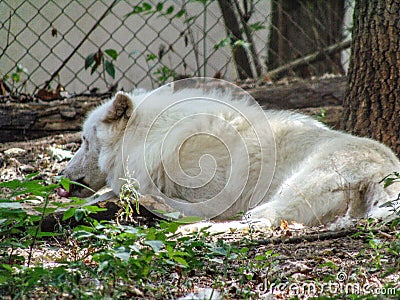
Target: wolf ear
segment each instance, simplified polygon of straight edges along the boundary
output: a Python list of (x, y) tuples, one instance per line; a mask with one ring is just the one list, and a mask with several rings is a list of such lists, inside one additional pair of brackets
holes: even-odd
[(133, 103), (129, 96), (126, 94), (122, 92), (118, 92), (115, 97), (113, 101), (112, 105), (107, 114), (103, 120), (103, 122), (108, 123), (114, 122), (123, 118), (127, 120), (129, 119), (132, 114), (133, 110)]

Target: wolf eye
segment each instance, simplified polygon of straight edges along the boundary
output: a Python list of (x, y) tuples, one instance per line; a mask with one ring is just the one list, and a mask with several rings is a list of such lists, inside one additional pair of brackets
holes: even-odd
[(82, 136), (82, 139), (83, 143), (87, 144), (86, 145), (86, 147), (89, 147), (89, 143), (85, 136)]

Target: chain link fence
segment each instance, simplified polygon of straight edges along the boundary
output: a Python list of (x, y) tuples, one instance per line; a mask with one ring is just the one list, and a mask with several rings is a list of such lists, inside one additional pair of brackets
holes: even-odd
[[(282, 22), (289, 20), (300, 28), (305, 28), (299, 20), (293, 19), (296, 15), (285, 9), (286, 2), (301, 2), (296, 10), (306, 11), (320, 23), (307, 42), (312, 43), (333, 30), (329, 24), (319, 22), (318, 13), (308, 2), (320, 3), (320, 1), (250, 0), (188, 1), (182, 0), (152, 1), (114, 0), (84, 0), (80, 1), (56, 0), (0, 0), (0, 76), (7, 87), (26, 93), (35, 93), (47, 83), (53, 88), (59, 84), (72, 93), (96, 89), (103, 91), (116, 86), (128, 90), (136, 87), (153, 88), (173, 79), (188, 76), (213, 76), (231, 80), (237, 80), (245, 67), (240, 65), (240, 59), (245, 58), (249, 67), (244, 75), (256, 77), (271, 69), (303, 56), (305, 49), (294, 49), (301, 44), (288, 44), (296, 55), (278, 57), (275, 64), (268, 63), (268, 57), (283, 55), (282, 48), (267, 47), (272, 37), (280, 43), (291, 38)], [(347, 27), (351, 24), (352, 1), (346, 1), (338, 19), (343, 18), (341, 37), (348, 35)], [(342, 66), (347, 66), (348, 53), (341, 51), (340, 58)], [(329, 44), (317, 43), (313, 49), (321, 49)], [(234, 12), (236, 20), (229, 19), (229, 12)], [(221, 12), (221, 2), (228, 5)], [(244, 49), (241, 58), (237, 49)], [(334, 18), (337, 12), (332, 10)], [(304, 31), (306, 38), (309, 31)]]

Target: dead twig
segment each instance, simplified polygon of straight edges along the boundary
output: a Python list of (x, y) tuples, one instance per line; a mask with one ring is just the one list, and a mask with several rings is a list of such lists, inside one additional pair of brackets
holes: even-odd
[(266, 239), (261, 239), (254, 242), (259, 245), (278, 244), (297, 244), (305, 242), (312, 242), (319, 241), (349, 237), (355, 234), (360, 232), (365, 233), (373, 233), (375, 234), (381, 232), (379, 229), (371, 229), (367, 231), (364, 231), (360, 229), (348, 229), (344, 230), (332, 231), (325, 232), (299, 236), (293, 237), (278, 237)]
[(7, 37), (6, 38), (6, 43), (3, 49), (1, 55), (0, 53), (0, 58), (2, 58), (2, 56), (3, 56), (10, 45), (9, 42), (10, 33), (11, 29), (11, 19), (12, 15), (10, 11), (9, 15), (8, 22)]

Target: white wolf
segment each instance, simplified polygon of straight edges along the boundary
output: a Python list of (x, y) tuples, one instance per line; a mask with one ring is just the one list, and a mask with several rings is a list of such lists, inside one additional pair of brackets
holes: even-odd
[[(338, 217), (384, 217), (390, 214), (389, 208), (380, 206), (385, 202), (396, 199), (400, 190), (400, 184), (396, 183), (386, 188), (379, 182), (387, 175), (400, 169), (400, 162), (393, 152), (381, 143), (330, 129), (312, 118), (297, 113), (282, 111), (263, 111), (249, 100), (249, 96), (213, 89), (183, 89), (175, 92), (169, 87), (151, 92), (118, 93), (110, 100), (92, 111), (83, 126), (81, 147), (63, 171), (63, 175), (73, 180), (81, 182), (96, 190), (107, 184), (117, 195), (127, 176), (132, 176), (139, 182), (141, 194), (160, 194), (173, 209), (182, 211), (186, 215), (198, 215), (207, 219), (229, 219), (244, 211), (248, 217), (265, 220), (271, 224), (279, 224), (282, 219), (310, 225), (326, 224), (336, 221)], [(79, 196), (88, 196), (88, 192), (77, 187), (70, 193)]]

